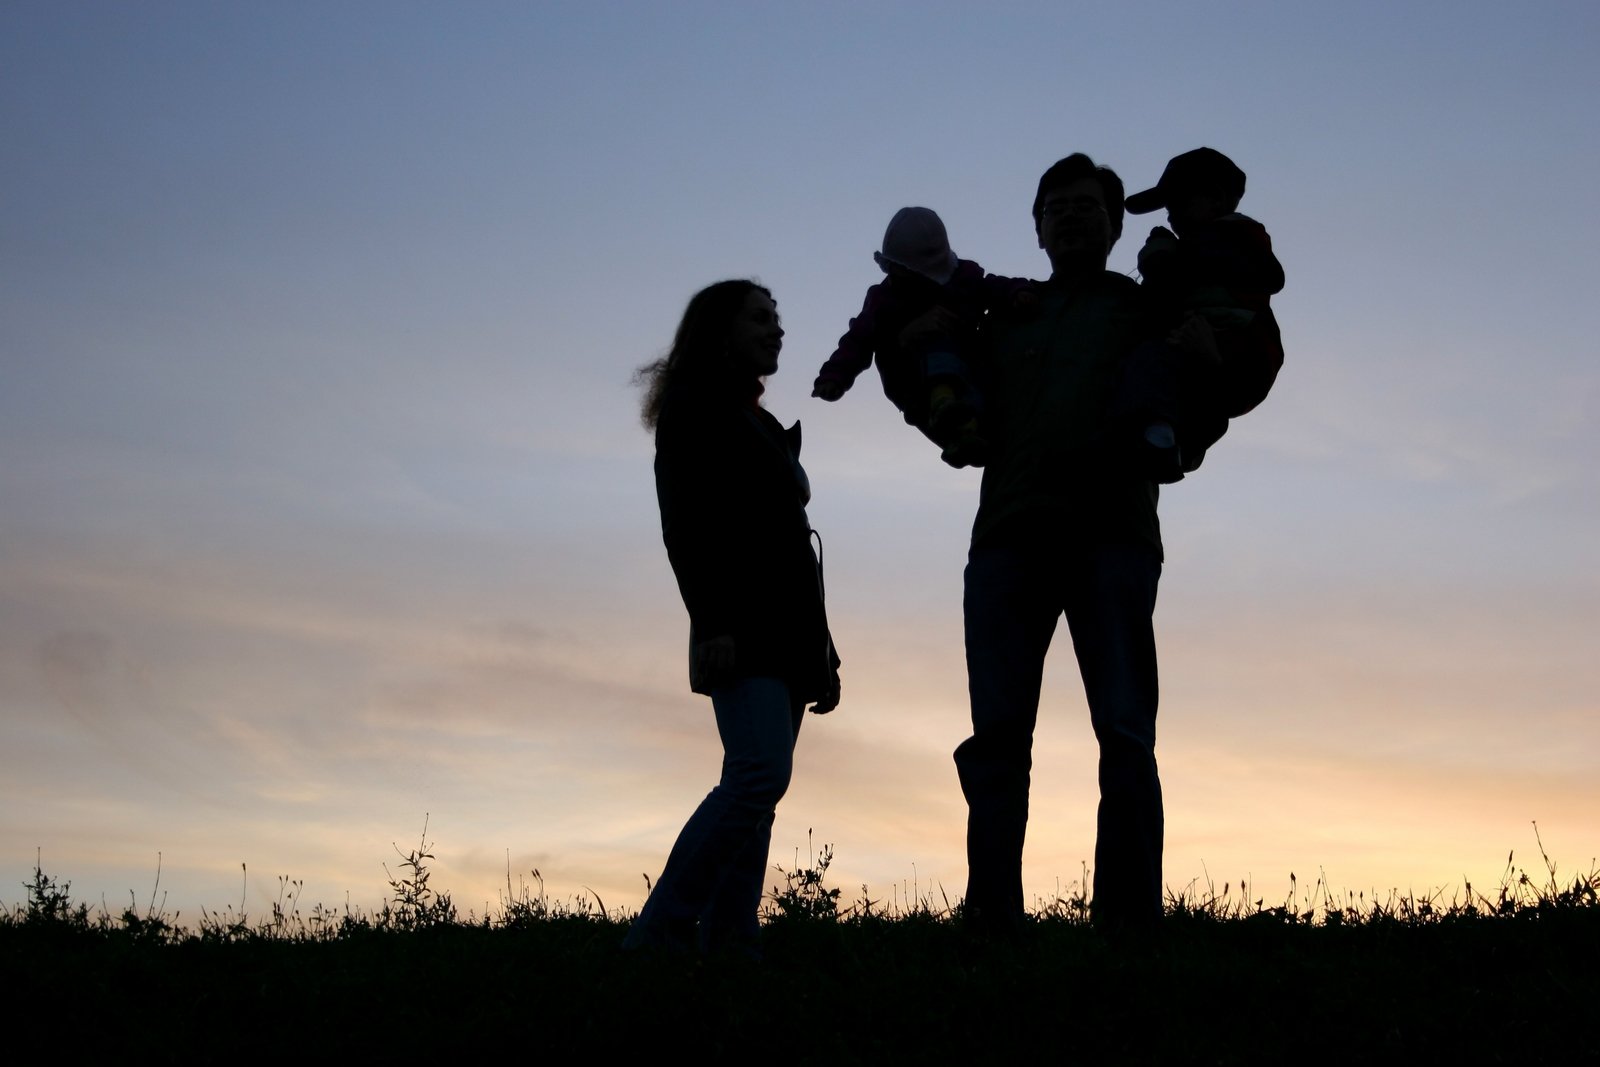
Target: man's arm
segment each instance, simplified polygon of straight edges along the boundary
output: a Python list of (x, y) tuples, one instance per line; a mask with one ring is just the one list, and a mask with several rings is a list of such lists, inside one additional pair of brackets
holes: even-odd
[(1285, 284), (1284, 270), (1273, 252), (1269, 234), (1259, 222), (1244, 215), (1234, 214), (1216, 220), (1205, 226), (1197, 233), (1178, 242), (1189, 275), (1203, 284), (1220, 285), (1234, 291), (1243, 300), (1265, 302), (1266, 298), (1281, 291)]
[(1219, 345), (1223, 356), (1222, 398), (1224, 403), (1223, 414), (1231, 419), (1251, 411), (1264, 400), (1274, 383), (1284, 361), (1284, 354), (1279, 327), (1269, 307), (1258, 311), (1252, 322), (1240, 329), (1225, 331)]
[(1222, 414), (1231, 419), (1255, 409), (1269, 393), (1285, 359), (1278, 325), (1270, 307), (1270, 296), (1284, 288), (1284, 272), (1271, 247), (1270, 235), (1258, 221), (1235, 213), (1215, 221), (1193, 237), (1179, 241), (1189, 277), (1225, 287), (1235, 300), (1254, 315), (1248, 324), (1218, 331), (1213, 342), (1223, 370), (1218, 392)]
[(979, 282), (983, 310), (990, 314), (1004, 314), (1027, 311), (1036, 299), (1036, 283), (1030, 279), (1010, 277), (985, 273)]

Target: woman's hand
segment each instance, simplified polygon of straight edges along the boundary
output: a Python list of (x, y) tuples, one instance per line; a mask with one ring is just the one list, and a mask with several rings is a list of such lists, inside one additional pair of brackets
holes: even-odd
[(721, 683), (734, 668), (736, 663), (735, 641), (731, 634), (723, 634), (694, 644), (691, 657), (691, 678), (697, 683), (696, 687), (711, 688)]
[(835, 710), (840, 702), (841, 692), (841, 686), (838, 674), (836, 672), (832, 678), (831, 685), (827, 692), (809, 710), (814, 714), (823, 715)]

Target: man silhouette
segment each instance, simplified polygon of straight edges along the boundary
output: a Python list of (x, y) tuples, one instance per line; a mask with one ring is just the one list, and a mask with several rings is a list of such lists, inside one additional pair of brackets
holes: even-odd
[(1106, 270), (1107, 257), (1123, 226), (1123, 184), (1114, 172), (1076, 153), (1053, 164), (1040, 179), (1033, 210), (1037, 238), (1053, 269), (1028, 311), (997, 316), (987, 325), (976, 362), (987, 411), (985, 429), (994, 451), (984, 474), (965, 576), (964, 616), (973, 734), (954, 754), (969, 809), (966, 917), (980, 928), (1004, 931), (1024, 917), (1021, 875), (1034, 732), (1045, 656), (1059, 619), (1065, 614), (1099, 746), (1100, 798), (1092, 912), (1095, 923), (1120, 928), (1150, 926), (1162, 916), (1163, 812), (1154, 749), (1158, 686), (1152, 619), (1162, 561), (1156, 486), (1105, 446), (1122, 361), (1149, 327), (1136, 282)]

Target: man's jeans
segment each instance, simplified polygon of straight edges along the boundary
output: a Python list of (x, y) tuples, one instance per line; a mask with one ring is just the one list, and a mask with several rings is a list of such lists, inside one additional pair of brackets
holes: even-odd
[(757, 915), (766, 871), (775, 806), (789, 787), (794, 747), (805, 707), (792, 701), (788, 685), (775, 678), (745, 678), (718, 687), (710, 694), (724, 751), (721, 780), (705, 798), (679, 834), (662, 873), (623, 944), (629, 949), (655, 945), (685, 949), (698, 946), (702, 950), (753, 941), (758, 931)]
[(1154, 749), (1158, 686), (1152, 619), (1161, 567), (1156, 551), (1140, 545), (1073, 546), (1042, 541), (972, 549), (965, 575), (965, 633), (974, 735), (957, 748), (955, 758), (969, 808), (967, 904), (974, 916), (1000, 923), (1019, 921), (1023, 913), (1021, 866), (1028, 807), (1032, 738), (1037, 716), (1044, 659), (1059, 617), (1066, 615), (1100, 749), (1098, 835), (1095, 856), (1093, 905), (1096, 921), (1141, 925), (1161, 917), (1163, 813)]

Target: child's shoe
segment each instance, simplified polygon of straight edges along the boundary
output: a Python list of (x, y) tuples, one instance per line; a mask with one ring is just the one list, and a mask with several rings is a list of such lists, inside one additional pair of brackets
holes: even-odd
[(1184, 479), (1186, 467), (1172, 426), (1165, 422), (1153, 422), (1146, 427), (1137, 446), (1139, 450), (1139, 466), (1141, 473), (1160, 484), (1171, 484)]
[(947, 439), (965, 432), (968, 425), (973, 422), (975, 413), (971, 405), (962, 399), (950, 387), (940, 387), (935, 390), (929, 401), (928, 422), (929, 428), (935, 439)]
[(987, 463), (989, 448), (988, 442), (976, 431), (976, 423), (973, 419), (962, 431), (949, 446), (942, 451), (941, 458), (949, 465), (958, 469), (966, 467), (982, 467)]

